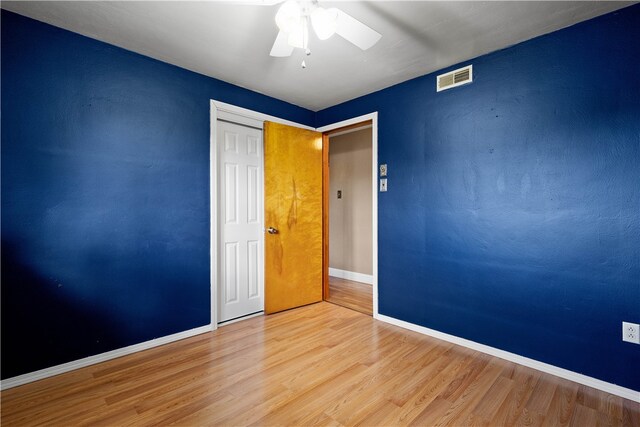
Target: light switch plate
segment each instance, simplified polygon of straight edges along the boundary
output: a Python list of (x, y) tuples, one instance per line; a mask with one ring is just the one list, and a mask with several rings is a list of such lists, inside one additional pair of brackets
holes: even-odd
[(387, 164), (381, 164), (379, 167), (379, 172), (381, 177), (386, 177), (387, 175)]
[(386, 192), (387, 190), (387, 180), (386, 178), (382, 178), (381, 180), (380, 178), (380, 192)]

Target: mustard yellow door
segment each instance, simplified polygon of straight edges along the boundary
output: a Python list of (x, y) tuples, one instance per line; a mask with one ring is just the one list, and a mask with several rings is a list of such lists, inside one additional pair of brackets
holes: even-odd
[(267, 314), (322, 301), (323, 263), (322, 255), (323, 245), (322, 211), (323, 207), (322, 186), (322, 133), (269, 122), (264, 122), (265, 220), (266, 233), (265, 238), (265, 310)]

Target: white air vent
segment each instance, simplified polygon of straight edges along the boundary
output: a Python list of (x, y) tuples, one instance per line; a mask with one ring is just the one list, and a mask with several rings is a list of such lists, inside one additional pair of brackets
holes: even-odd
[(472, 82), (473, 78), (472, 65), (471, 65), (452, 71), (448, 73), (437, 76), (437, 92), (448, 89), (468, 83)]

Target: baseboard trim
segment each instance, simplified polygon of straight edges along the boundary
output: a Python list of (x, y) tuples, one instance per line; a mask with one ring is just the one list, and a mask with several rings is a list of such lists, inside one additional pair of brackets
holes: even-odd
[(373, 283), (373, 276), (365, 274), (354, 272), (333, 268), (329, 268), (329, 276), (337, 277), (340, 278), (359, 282), (372, 285)]
[(113, 359), (183, 339), (211, 331), (212, 329), (211, 325), (206, 325), (200, 327), (162, 337), (92, 356), (58, 365), (18, 376), (5, 379), (0, 382), (0, 390), (4, 390), (74, 370)]
[(618, 396), (640, 403), (640, 391), (633, 390), (565, 369), (482, 344), (435, 330), (387, 316), (376, 313), (373, 318), (406, 329), (459, 345), (512, 362), (550, 374), (609, 393)]

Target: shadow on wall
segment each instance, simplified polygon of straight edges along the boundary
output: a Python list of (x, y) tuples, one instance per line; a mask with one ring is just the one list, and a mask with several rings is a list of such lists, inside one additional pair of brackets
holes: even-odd
[(51, 278), (43, 277), (22, 257), (20, 247), (13, 242), (2, 240), (2, 378), (8, 378), (111, 350), (118, 346), (118, 337), (110, 331), (117, 331), (115, 322), (101, 315), (84, 301), (73, 301), (62, 289), (63, 285)]

